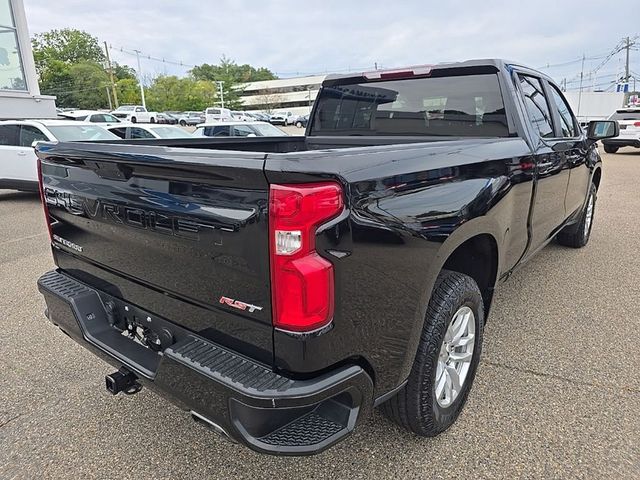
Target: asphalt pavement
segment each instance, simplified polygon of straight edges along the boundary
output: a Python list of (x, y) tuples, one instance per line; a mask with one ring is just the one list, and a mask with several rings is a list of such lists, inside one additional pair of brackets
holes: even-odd
[(189, 415), (146, 389), (134, 396), (111, 396), (104, 389), (104, 375), (114, 370), (69, 339), (43, 317), (44, 302), (35, 285), (38, 277), (53, 266), (38, 195), (0, 190), (0, 479), (45, 478), (222, 478), (272, 479), (353, 478), (399, 479), (463, 478), (640, 478), (640, 150), (622, 149), (615, 155), (604, 155), (604, 169), (591, 240), (587, 247), (576, 251), (551, 243), (498, 290), (486, 330), (482, 362), (466, 407), (455, 425), (437, 438), (425, 439), (408, 434), (377, 412), (344, 441), (316, 457), (282, 458), (259, 455), (225, 440), (192, 421)]

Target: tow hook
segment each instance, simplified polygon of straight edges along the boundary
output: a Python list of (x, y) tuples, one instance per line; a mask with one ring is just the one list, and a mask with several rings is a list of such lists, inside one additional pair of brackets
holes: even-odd
[(137, 382), (137, 378), (135, 374), (124, 367), (123, 366), (120, 370), (105, 376), (106, 389), (113, 395), (123, 392), (128, 395), (137, 393), (142, 389), (142, 385)]

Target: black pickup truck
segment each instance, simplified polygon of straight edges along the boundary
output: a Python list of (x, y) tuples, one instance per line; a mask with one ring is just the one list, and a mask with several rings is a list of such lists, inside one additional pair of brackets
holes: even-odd
[(434, 436), (452, 425), (464, 405), (480, 359), (483, 331), (496, 286), (553, 238), (570, 247), (583, 247), (589, 239), (602, 166), (595, 141), (619, 134), (616, 121), (591, 122), (585, 135), (557, 85), (545, 75), (520, 65), (498, 60), (471, 61), (331, 77), (324, 81), (304, 137), (162, 140), (120, 142), (37, 144), (41, 192), (56, 268), (38, 280), (49, 320), (77, 342), (120, 369), (105, 378), (110, 393), (135, 393), (144, 385), (169, 398), (210, 428), (259, 452), (288, 455), (314, 454), (345, 438), (377, 405), (402, 427), (423, 436)]

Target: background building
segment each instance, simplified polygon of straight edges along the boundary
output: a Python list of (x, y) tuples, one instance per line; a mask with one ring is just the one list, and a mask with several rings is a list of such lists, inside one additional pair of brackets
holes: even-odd
[(40, 95), (38, 83), (24, 8), (23, 0), (0, 0), (0, 119), (35, 118), (55, 118), (56, 114), (55, 105), (55, 97)]
[(326, 75), (311, 76), (272, 80), (253, 82), (243, 85), (244, 90), (241, 95), (244, 108), (249, 111), (263, 111), (268, 113), (291, 112), (296, 115), (305, 115), (310, 113), (311, 107), (316, 98), (321, 85)]

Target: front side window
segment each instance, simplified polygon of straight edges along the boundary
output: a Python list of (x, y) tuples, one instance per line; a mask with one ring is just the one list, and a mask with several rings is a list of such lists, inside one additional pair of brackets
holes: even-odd
[(10, 3), (10, 0), (0, 0), (0, 89), (26, 91), (27, 87), (24, 73), (23, 64), (18, 42), (17, 31)]
[(226, 125), (224, 126), (219, 126), (205, 127), (204, 132), (204, 136), (217, 137), (227, 137), (231, 135), (230, 126)]
[(46, 141), (48, 140), (45, 134), (38, 128), (34, 126), (28, 125), (22, 125), (20, 131), (20, 138), (19, 140), (20, 146), (27, 147), (31, 147), (34, 141)]
[(577, 137), (577, 132), (576, 123), (571, 112), (570, 108), (555, 86), (551, 85), (552, 96), (560, 118), (562, 134), (563, 137)]
[(518, 75), (520, 84), (524, 97), (526, 111), (530, 121), (539, 134), (543, 138), (551, 138), (555, 136), (549, 108), (540, 80), (531, 76)]
[(95, 114), (90, 117), (90, 122), (97, 123), (105, 123), (109, 121), (105, 119), (105, 115), (101, 114)]

